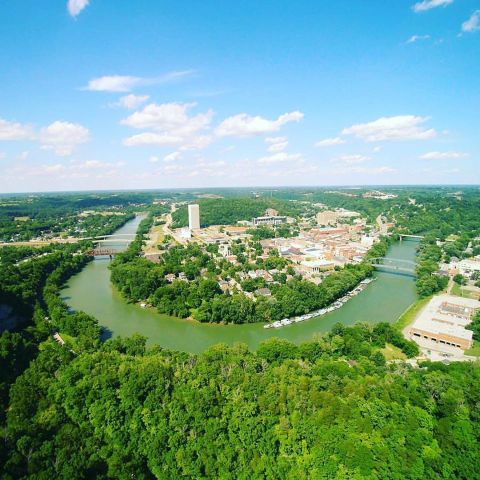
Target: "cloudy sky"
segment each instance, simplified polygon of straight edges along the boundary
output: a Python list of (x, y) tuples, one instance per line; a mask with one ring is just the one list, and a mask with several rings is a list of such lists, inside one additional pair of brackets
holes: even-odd
[(480, 183), (480, 0), (396, 0), (337, 0), (330, 2), (303, 0), (204, 0), (60, 0), (56, 1), (16, 0), (0, 5), (0, 192), (95, 189), (201, 187), (234, 186)]

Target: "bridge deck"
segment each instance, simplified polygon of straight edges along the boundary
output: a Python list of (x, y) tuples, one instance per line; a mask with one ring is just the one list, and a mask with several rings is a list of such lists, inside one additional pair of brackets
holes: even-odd
[(407, 273), (415, 275), (416, 271), (416, 264), (414, 261), (394, 258), (377, 257), (369, 260), (369, 264), (378, 269), (392, 270), (398, 272)]

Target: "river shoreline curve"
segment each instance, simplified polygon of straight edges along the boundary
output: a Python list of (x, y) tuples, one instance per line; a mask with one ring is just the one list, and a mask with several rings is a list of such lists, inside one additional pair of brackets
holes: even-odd
[[(255, 350), (261, 342), (271, 337), (279, 337), (298, 343), (310, 340), (314, 337), (329, 330), (338, 322), (348, 326), (360, 322), (376, 323), (381, 322), (393, 323), (417, 300), (414, 277), (377, 271), (374, 275), (378, 279), (337, 310), (325, 315), (290, 325), (280, 329), (263, 329), (263, 323), (234, 325), (205, 324), (163, 315), (152, 309), (144, 309), (135, 304), (129, 304), (111, 284), (108, 258), (99, 258), (86, 265), (82, 271), (71, 278), (60, 294), (69, 307), (75, 310), (81, 310), (97, 318), (100, 324), (106, 331), (108, 336), (129, 336), (136, 333), (146, 336), (149, 345), (156, 344), (169, 349), (197, 353), (217, 343), (246, 343), (250, 349)], [(392, 243), (387, 253), (387, 257), (414, 260), (418, 243), (414, 241)], [(140, 222), (144, 217), (138, 216), (119, 229), (116, 233), (135, 233)]]

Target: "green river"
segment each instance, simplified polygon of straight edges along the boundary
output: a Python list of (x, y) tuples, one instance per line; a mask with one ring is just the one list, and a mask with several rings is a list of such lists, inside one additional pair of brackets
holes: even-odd
[[(381, 272), (376, 273), (377, 280), (339, 309), (327, 315), (277, 329), (264, 329), (262, 324), (228, 325), (204, 324), (159, 314), (154, 309), (143, 309), (137, 305), (127, 303), (110, 283), (109, 259), (99, 258), (89, 264), (78, 274), (71, 278), (66, 287), (62, 292), (62, 297), (73, 310), (81, 310), (97, 318), (100, 324), (113, 336), (128, 336), (138, 332), (148, 338), (149, 344), (158, 344), (166, 348), (190, 352), (199, 352), (211, 345), (222, 342), (230, 344), (241, 342), (254, 349), (265, 339), (275, 336), (298, 342), (309, 340), (318, 333), (327, 331), (336, 323), (350, 325), (360, 322), (394, 322), (416, 300), (415, 283), (412, 277), (397, 274)], [(404, 241), (392, 245), (387, 253), (387, 257), (411, 260), (415, 260), (417, 241)], [(139, 216), (119, 229), (116, 233), (134, 233), (143, 217)]]

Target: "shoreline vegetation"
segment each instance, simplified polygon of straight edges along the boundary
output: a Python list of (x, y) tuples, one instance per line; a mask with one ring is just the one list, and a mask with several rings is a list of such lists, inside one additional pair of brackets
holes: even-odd
[[(271, 287), (272, 299), (257, 298), (255, 302), (242, 293), (226, 294), (220, 290), (216, 276), (217, 270), (213, 258), (213, 252), (203, 252), (198, 246), (192, 245), (185, 247), (177, 246), (162, 255), (160, 264), (155, 264), (139, 256), (147, 233), (154, 223), (154, 214), (150, 213), (139, 225), (135, 239), (129, 246), (126, 252), (117, 255), (110, 266), (112, 283), (129, 302), (142, 303), (155, 307), (158, 312), (182, 318), (190, 317), (199, 322), (235, 324), (279, 321), (283, 319), (307, 314), (327, 308), (356, 288), (364, 280), (372, 275), (374, 269), (365, 262), (355, 265), (348, 265), (330, 275), (319, 285), (299, 279), (293, 279), (288, 282)], [(368, 251), (365, 259), (384, 256), (391, 242), (390, 237), (383, 238)], [(174, 274), (181, 268), (193, 267), (188, 281), (176, 280), (170, 283), (165, 280), (166, 275)], [(207, 270), (207, 275), (200, 274), (202, 269)], [(273, 256), (273, 262), (282, 260)], [(188, 260), (187, 267), (181, 265)]]

